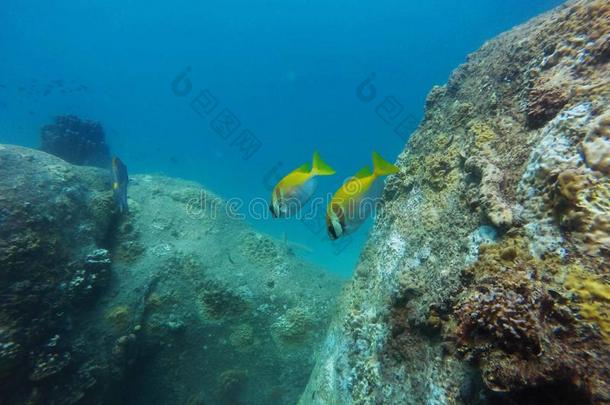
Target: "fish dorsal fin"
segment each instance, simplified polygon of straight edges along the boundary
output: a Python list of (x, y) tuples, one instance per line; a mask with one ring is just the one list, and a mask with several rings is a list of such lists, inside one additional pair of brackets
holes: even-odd
[(331, 175), (335, 174), (335, 170), (332, 167), (322, 160), (319, 153), (317, 151), (313, 153), (312, 165), (312, 169), (315, 175)]
[(310, 173), (312, 169), (310, 163), (306, 163), (304, 164), (295, 170), (295, 172), (306, 173)]
[(372, 174), (371, 170), (369, 166), (365, 166), (357, 172), (354, 176), (355, 178), (359, 178), (360, 179), (368, 177), (372, 175)]

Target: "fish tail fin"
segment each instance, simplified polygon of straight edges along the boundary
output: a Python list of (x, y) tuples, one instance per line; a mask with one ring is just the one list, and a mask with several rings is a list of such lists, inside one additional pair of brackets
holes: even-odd
[(329, 165), (323, 161), (318, 152), (317, 151), (313, 153), (312, 170), (312, 174), (317, 175), (332, 175), (336, 173), (334, 169)]
[(388, 162), (381, 157), (377, 152), (373, 152), (373, 171), (376, 176), (383, 176), (393, 174), (399, 171), (398, 167)]

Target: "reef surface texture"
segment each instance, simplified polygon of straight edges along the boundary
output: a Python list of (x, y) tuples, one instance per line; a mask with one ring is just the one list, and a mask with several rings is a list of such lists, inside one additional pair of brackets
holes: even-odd
[(346, 288), (309, 383), (300, 400), (302, 404), (452, 404), (456, 403), (565, 404), (607, 403), (610, 399), (610, 287), (609, 282), (610, 256), (610, 4), (606, 1), (572, 1), (486, 43), (453, 72), (447, 84), (433, 88), (427, 97), (425, 117), (397, 161), (401, 171), (387, 180), (381, 210), (352, 282)]
[(9, 145), (0, 145), (0, 388), (0, 404), (185, 404), (244, 403), (255, 404), (296, 403), (314, 365), (314, 351), (322, 340), (343, 281), (327, 271), (312, 266), (298, 259), (286, 244), (252, 231), (243, 221), (229, 217), (225, 202), (195, 183), (157, 176), (136, 175), (131, 178), (129, 190), (130, 214), (120, 217), (113, 201), (108, 170), (75, 166), (45, 152)]

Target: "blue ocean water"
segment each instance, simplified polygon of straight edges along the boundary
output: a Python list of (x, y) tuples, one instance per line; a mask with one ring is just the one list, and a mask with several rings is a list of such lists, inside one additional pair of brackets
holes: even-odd
[[(240, 211), (257, 229), (308, 247), (300, 253), (330, 270), (348, 274), (353, 270), (370, 224), (364, 226), (349, 239), (331, 244), (319, 223), (261, 218), (246, 209), (255, 198), (268, 200), (274, 179), (310, 160), (315, 149), (337, 170), (337, 176), (320, 179), (319, 196), (333, 191), (342, 180), (370, 162), (373, 149), (393, 162), (422, 115), (425, 97), (432, 85), (444, 83), (452, 69), (489, 38), (562, 2), (555, 0), (524, 1), (475, 0), (467, 3), (454, 0), (419, 2), (393, 1), (207, 1), (177, 0), (173, 2), (97, 0), (82, 2), (66, 1), (3, 0), (0, 13), (0, 142), (38, 147), (40, 127), (58, 114), (72, 114), (102, 122), (111, 148), (127, 165), (131, 173), (159, 173), (197, 181), (223, 197), (243, 201)], [(367, 79), (370, 85), (365, 94), (357, 88)]]

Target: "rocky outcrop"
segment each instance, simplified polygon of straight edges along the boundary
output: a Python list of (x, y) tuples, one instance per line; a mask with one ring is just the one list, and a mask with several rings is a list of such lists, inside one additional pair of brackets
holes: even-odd
[(608, 335), (610, 247), (610, 181), (606, 167), (610, 158), (608, 124), (610, 85), (610, 7), (606, 1), (573, 1), (487, 43), (452, 74), (446, 86), (432, 88), (427, 100), (425, 117), (398, 160), (400, 172), (388, 179), (381, 211), (351, 283), (346, 289), (307, 388), (300, 403), (397, 403), (420, 404), (470, 403), (606, 403), (610, 397)]
[(119, 216), (110, 189), (110, 173), (101, 169), (74, 166), (44, 152), (0, 144), (0, 382), (1, 404), (152, 403), (241, 403), (247, 397), (249, 403), (260, 404), (296, 402), (313, 366), (313, 351), (322, 339), (342, 280), (299, 260), (287, 245), (253, 231), (242, 221), (233, 217), (225, 202), (195, 183), (156, 176), (132, 176), (129, 189), (130, 214)]
[(75, 322), (75, 308), (89, 304), (110, 278), (110, 253), (107, 249), (107, 236), (113, 220), (111, 194), (106, 192), (106, 178), (98, 170), (90, 168), (76, 168), (50, 155), (24, 148), (0, 145), (0, 289), (2, 297), (0, 304), (0, 396), (8, 402), (25, 403), (25, 397), (34, 401), (46, 395), (42, 386), (51, 391), (59, 376), (69, 373), (70, 377), (61, 384), (69, 389), (66, 398), (73, 394), (78, 398), (77, 387), (88, 386), (93, 377), (81, 356), (84, 345), (69, 341), (70, 325)]

